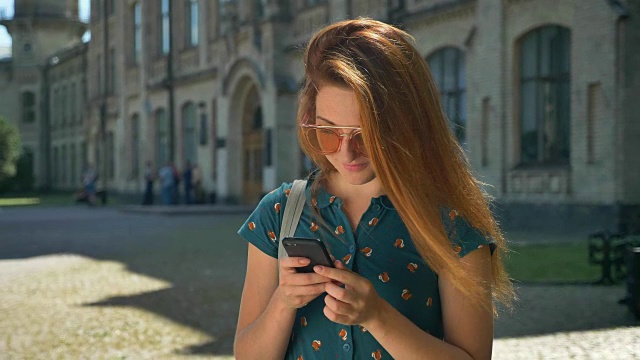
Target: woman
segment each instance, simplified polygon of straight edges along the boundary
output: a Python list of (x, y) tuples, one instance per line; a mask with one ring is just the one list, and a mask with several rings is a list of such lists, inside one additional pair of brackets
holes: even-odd
[(359, 18), (327, 26), (312, 38), (305, 52), (306, 83), (299, 100), (299, 139), (304, 152), (319, 168), (308, 178), (307, 199), (295, 236), (321, 238), (336, 259), (336, 269), (317, 266), (311, 274), (300, 274), (294, 270), (310, 261), (300, 257), (277, 260), (278, 235), (290, 184), (285, 184), (266, 196), (238, 233), (249, 241), (248, 262), (234, 347), (237, 359), (328, 359), (345, 358), (366, 359), (491, 359), (493, 328), (493, 299), (507, 304), (514, 293), (500, 258), (506, 251), (503, 237), (489, 209), (487, 199), (469, 170), (466, 157), (450, 131), (440, 105), (437, 90), (427, 66), (407, 33), (378, 21)]

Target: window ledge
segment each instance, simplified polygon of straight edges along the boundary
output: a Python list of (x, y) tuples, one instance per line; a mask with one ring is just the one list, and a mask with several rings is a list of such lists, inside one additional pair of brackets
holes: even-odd
[(569, 164), (521, 164), (510, 170), (507, 177), (507, 188), (509, 193), (513, 195), (519, 195), (554, 196), (563, 194), (568, 195), (571, 191), (571, 169)]

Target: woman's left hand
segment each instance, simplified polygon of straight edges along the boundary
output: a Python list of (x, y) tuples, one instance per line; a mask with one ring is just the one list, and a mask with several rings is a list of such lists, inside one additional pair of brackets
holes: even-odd
[[(325, 290), (328, 294), (325, 298), (324, 314), (330, 320), (337, 323), (348, 325), (361, 325), (368, 322), (377, 317), (382, 304), (382, 300), (378, 294), (370, 281), (346, 268), (341, 262), (336, 260), (335, 263), (336, 268), (332, 268), (321, 266), (316, 266), (313, 271), (334, 281), (325, 283)], [(345, 285), (340, 287), (337, 283)]]

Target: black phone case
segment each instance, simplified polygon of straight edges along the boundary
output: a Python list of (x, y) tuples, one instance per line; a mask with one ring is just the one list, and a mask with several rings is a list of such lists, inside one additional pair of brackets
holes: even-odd
[(320, 265), (330, 267), (334, 267), (330, 256), (323, 242), (319, 239), (299, 238), (292, 237), (288, 238), (284, 238), (282, 242), (285, 250), (289, 257), (303, 257), (308, 258), (311, 260), (310, 264), (304, 267), (296, 268), (297, 272), (302, 273), (308, 273), (313, 272), (313, 267), (316, 265)]

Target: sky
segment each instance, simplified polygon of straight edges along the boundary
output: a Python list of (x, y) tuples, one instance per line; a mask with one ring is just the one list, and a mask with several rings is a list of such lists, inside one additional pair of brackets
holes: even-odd
[[(0, 0), (0, 14), (3, 16), (12, 16), (13, 12), (14, 0)], [(5, 26), (0, 26), (0, 52), (6, 48), (10, 47), (11, 43), (11, 39), (6, 30)], [(88, 20), (89, 10), (89, 6), (90, 0), (78, 0), (79, 4), (80, 18), (84, 20)]]

